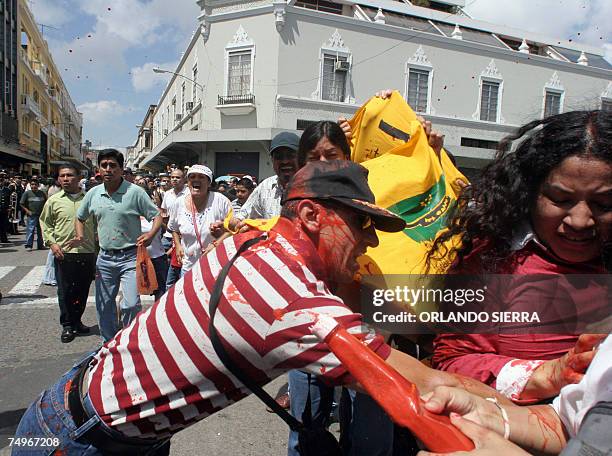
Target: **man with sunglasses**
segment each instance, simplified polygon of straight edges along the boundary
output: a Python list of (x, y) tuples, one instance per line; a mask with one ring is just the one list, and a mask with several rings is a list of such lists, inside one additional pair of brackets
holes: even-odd
[(452, 374), (434, 371), (410, 356), (392, 349), (332, 292), (339, 284), (350, 282), (358, 268), (357, 258), (379, 242), (375, 230), (398, 232), (405, 228), (405, 222), (394, 214), (374, 205), (374, 196), (368, 186), (365, 167), (346, 161), (310, 162), (297, 173), (287, 187), (280, 219), (268, 233), (253, 230), (227, 239), (207, 255), (200, 258), (195, 266), (148, 311), (143, 313), (96, 353), (77, 364), (27, 409), (16, 431), (16, 437), (50, 437), (49, 432), (59, 439), (56, 451), (68, 454), (167, 454), (169, 438), (177, 432), (247, 396), (249, 391), (220, 360), (211, 341), (211, 302), (222, 267), (228, 272), (218, 284), (220, 292), (214, 325), (222, 344), (232, 360), (257, 384), (263, 385), (291, 369), (305, 370), (331, 384), (354, 384), (354, 379), (331, 351), (312, 334), (310, 328), (321, 315), (331, 316), (352, 333), (361, 335), (362, 341), (426, 393), (438, 385), (461, 385)]
[(284, 190), (292, 176), (296, 173), (299, 168), (298, 161), (298, 152), (299, 138), (296, 134), (289, 132), (281, 132), (272, 139), (270, 151), (273, 163), (273, 167), (276, 174), (264, 180), (255, 189), (244, 204), (239, 212), (235, 214), (237, 219), (269, 219), (279, 215), (281, 208), (281, 198)]
[[(120, 285), (123, 292), (120, 320), (123, 327), (127, 326), (142, 309), (136, 281), (136, 262), (137, 244), (149, 245), (161, 227), (162, 219), (157, 208), (142, 188), (124, 179), (124, 156), (116, 149), (105, 149), (98, 154), (98, 165), (103, 178), (103, 185), (96, 186), (87, 193), (81, 204), (77, 213), (76, 228), (76, 237), (68, 242), (68, 248), (80, 246), (84, 239), (84, 223), (91, 215), (95, 218), (100, 248), (96, 263), (95, 295), (100, 333), (105, 342), (111, 339), (119, 329), (117, 316), (116, 299)], [(142, 235), (140, 216), (154, 222), (150, 231)]]

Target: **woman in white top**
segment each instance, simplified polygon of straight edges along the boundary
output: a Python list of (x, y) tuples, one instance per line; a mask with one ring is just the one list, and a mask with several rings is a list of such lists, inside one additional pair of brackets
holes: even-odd
[(231, 203), (228, 198), (218, 193), (209, 190), (212, 180), (212, 172), (208, 167), (201, 165), (193, 165), (187, 173), (189, 192), (178, 198), (170, 210), (169, 215), (168, 230), (172, 232), (176, 249), (177, 260), (182, 263), (182, 275), (193, 267), (197, 261), (207, 249), (214, 239), (210, 231), (210, 225), (217, 220), (223, 220), (231, 209)]

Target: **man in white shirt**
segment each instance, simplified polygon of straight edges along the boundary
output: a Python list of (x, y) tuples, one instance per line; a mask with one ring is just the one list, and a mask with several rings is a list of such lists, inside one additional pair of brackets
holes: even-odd
[(298, 154), (299, 138), (296, 134), (289, 132), (281, 132), (272, 139), (270, 153), (272, 157), (274, 170), (276, 174), (264, 180), (255, 189), (236, 216), (237, 219), (254, 218), (268, 219), (279, 215), (281, 207), (280, 201), (284, 190), (289, 181), (299, 168), (298, 161)]
[[(161, 207), (161, 212), (165, 225), (167, 226), (169, 219), (169, 211), (179, 197), (189, 193), (185, 183), (184, 171), (179, 168), (175, 168), (170, 175), (170, 179), (171, 189), (165, 192)], [(173, 266), (171, 262), (168, 269), (166, 284), (166, 289), (170, 288), (180, 277), (181, 268)], [(162, 243), (163, 247), (166, 252), (172, 248), (173, 242), (172, 233), (167, 229), (162, 238)]]

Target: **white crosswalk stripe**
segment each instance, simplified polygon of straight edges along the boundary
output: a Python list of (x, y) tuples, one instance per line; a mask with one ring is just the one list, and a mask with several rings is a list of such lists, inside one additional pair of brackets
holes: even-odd
[(11, 272), (15, 269), (15, 266), (0, 266), (0, 280), (2, 279)]
[[(45, 266), (24, 267), (6, 266), (0, 266), (0, 281), (7, 276), (17, 268), (22, 278), (11, 288), (9, 292), (5, 292), (10, 286), (8, 283), (1, 287), (4, 295), (0, 304), (0, 309), (37, 309), (54, 308), (58, 307), (57, 292), (57, 288), (42, 285), (42, 279), (44, 275)], [(154, 300), (153, 296), (141, 295), (141, 301), (144, 307), (153, 304)], [(95, 305), (94, 284), (92, 283), (87, 301), (88, 305)], [(117, 301), (121, 299), (122, 295), (120, 291)]]
[(35, 295), (41, 285), (42, 279), (44, 275), (45, 270), (45, 266), (35, 266), (20, 281), (13, 287), (9, 293), (11, 295)]

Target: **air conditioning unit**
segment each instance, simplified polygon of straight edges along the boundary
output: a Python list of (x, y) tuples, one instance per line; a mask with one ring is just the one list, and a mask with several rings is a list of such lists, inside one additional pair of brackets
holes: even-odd
[(350, 68), (350, 62), (348, 61), (343, 60), (339, 60), (335, 62), (335, 71), (340, 71), (345, 72), (349, 70)]
[(168, 129), (164, 129), (163, 131), (163, 135), (167, 136), (168, 134)]
[(175, 114), (175, 120), (176, 122), (180, 122), (181, 121), (183, 116), (182, 113), (179, 113)]
[(185, 105), (187, 111), (189, 111), (193, 110), (194, 106), (194, 102), (186, 102)]

